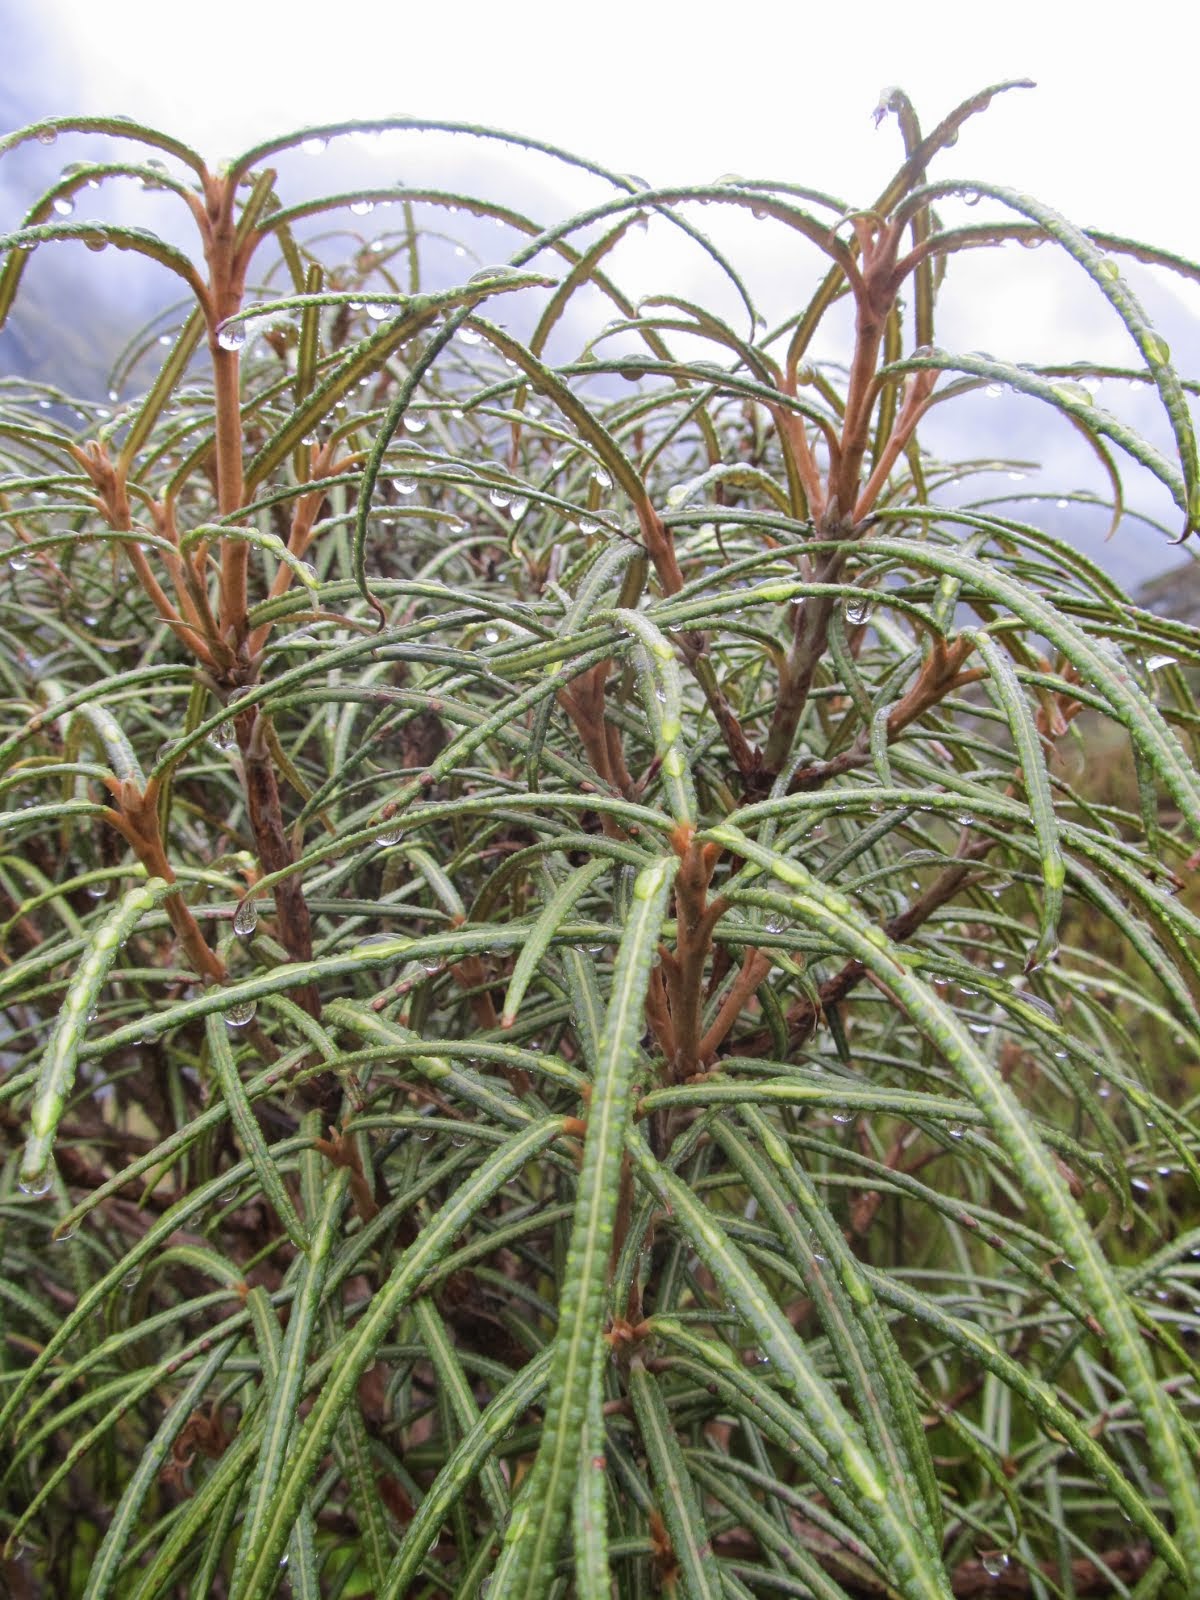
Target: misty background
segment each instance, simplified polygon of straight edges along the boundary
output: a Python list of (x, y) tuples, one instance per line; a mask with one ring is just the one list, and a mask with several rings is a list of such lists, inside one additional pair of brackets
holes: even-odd
[[(6, 132), (52, 113), (126, 114), (189, 141), (211, 162), (308, 123), (403, 113), (480, 122), (535, 136), (652, 183), (710, 182), (727, 173), (812, 185), (850, 206), (868, 206), (903, 157), (894, 118), (876, 128), (871, 114), (885, 85), (898, 82), (912, 97), (926, 129), (970, 93), (1007, 77), (1034, 77), (1039, 87), (999, 96), (930, 172), (1026, 189), (1076, 221), (1200, 257), (1198, 209), (1179, 195), (1191, 154), (1189, 49), (1169, 47), (1179, 9), (1152, 1), (1138, 8), (1142, 33), (1161, 31), (1153, 72), (1133, 70), (1130, 35), (1107, 36), (1090, 6), (1009, 4), (1001, 36), (965, 20), (984, 13), (937, 2), (896, 11), (868, 2), (849, 23), (796, 4), (737, 9), (615, 1), (601, 9), (528, 2), (515, 10), (468, 2), (440, 10), (360, 5), (351, 16), (313, 6), (217, 1), (198, 10), (119, 0), (100, 8), (74, 0), (0, 1), (7, 48), (0, 64), (0, 127)], [(996, 470), (971, 482), (970, 497), (1066, 536), (1128, 587), (1193, 563), (1190, 548), (1171, 544), (1182, 522), (1161, 485), (1121, 458), (1130, 513), (1110, 542), (1105, 510), (1058, 499), (1075, 491), (1108, 492), (1100, 466), (1074, 429), (1037, 400), (978, 392), (933, 410), (921, 437), (941, 459), (996, 459)], [(178, 280), (138, 256), (69, 243), (33, 253), (13, 316), (0, 336), (0, 369), (98, 400), (109, 392), (111, 363), (142, 326), (167, 341), (185, 314)], [(939, 300), (938, 344), (1019, 362), (1139, 365), (1136, 349), (1095, 286), (1052, 245), (1032, 251), (1011, 245), (954, 259)], [(407, 131), (378, 138), (349, 137), (272, 159), (283, 204), (348, 188), (428, 185), (489, 197), (546, 225), (612, 195), (605, 182), (538, 154), (461, 136)], [(777, 223), (713, 204), (684, 213), (737, 262), (770, 325), (807, 300), (823, 271), (819, 254)], [(737, 307), (727, 282), (696, 245), (659, 217), (627, 236), (608, 264), (630, 297), (666, 292), (703, 303), (736, 321)], [(145, 158), (125, 141), (65, 134), (51, 144), (28, 143), (0, 158), (0, 228), (7, 232), (70, 161)], [(432, 234), (422, 262), (432, 281), (451, 282), (510, 256), (523, 241), (515, 228), (419, 205)], [(1200, 285), (1122, 258), (1122, 269), (1187, 379), (1200, 375)], [(80, 197), (76, 215), (145, 227), (194, 252), (191, 221), (178, 199), (123, 179)], [(312, 221), (326, 260), (343, 258), (401, 220), (399, 212), (353, 213)], [(1096, 399), (1164, 450), (1173, 445), (1153, 390), (1106, 382)], [(606, 302), (581, 295), (551, 354), (569, 360), (611, 314)], [(1007, 213), (990, 200), (942, 204), (943, 220), (976, 223)], [(848, 322), (831, 318), (814, 355), (838, 360)], [(117, 397), (124, 401), (147, 381), (153, 365), (143, 362)], [(1169, 608), (1185, 586), (1162, 585)]]

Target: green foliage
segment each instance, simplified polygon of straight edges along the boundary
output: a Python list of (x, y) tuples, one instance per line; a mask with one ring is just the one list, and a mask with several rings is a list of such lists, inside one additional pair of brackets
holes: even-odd
[[(1000, 382), (1086, 437), (1123, 507), (1119, 455), (1156, 474), (1193, 530), (1200, 487), (1186, 382), (1120, 271), (1123, 254), (1200, 278), (1200, 268), (1071, 224), (1024, 194), (925, 174), (993, 88), (925, 135), (896, 91), (905, 162), (872, 207), (848, 211), (816, 191), (740, 179), (659, 190), (526, 141), (604, 186), (604, 200), (550, 228), (477, 196), (380, 187), (284, 207), (269, 160), (354, 130), (309, 129), (213, 170), (178, 141), (117, 119), (53, 119), (0, 142), (121, 134), (138, 160), (70, 166), (1, 243), (0, 316), (9, 314), (31, 253), (74, 241), (138, 252), (177, 276), (191, 297), (172, 349), (136, 337), (113, 385), (162, 362), (116, 412), (10, 377), (0, 385), (3, 729), (0, 799), (4, 1177), (0, 1188), (4, 1577), (14, 1592), (109, 1597), (567, 1596), (874, 1595), (933, 1600), (960, 1592), (1188, 1594), (1200, 1565), (1198, 1133), (1193, 1104), (1200, 922), (1183, 889), (1200, 841), (1198, 631), (1142, 612), (1063, 538), (1001, 512), (970, 480), (996, 463), (937, 464), (919, 442), (930, 409)], [(957, 252), (1018, 243), (1058, 247), (1130, 336), (1130, 368), (1039, 368), (935, 345), (936, 296)], [(793, 316), (766, 328), (745, 279), (696, 225), (696, 206), (733, 208), (819, 267)], [(633, 305), (614, 276), (631, 229), (652, 218), (724, 276), (712, 309), (664, 292)], [(194, 256), (142, 230), (74, 219), (81, 190), (131, 175), (187, 207), (201, 239)], [(508, 261), (447, 282), (442, 226), (461, 212), (524, 237)], [(1098, 402), (1118, 379), (1158, 394), (1167, 450)], [(1085, 722), (1095, 744), (1130, 751), (1131, 785), (1102, 790), (1077, 762)], [(941, 217), (946, 196), (987, 195), (1012, 218), (963, 228)], [(840, 300), (856, 312), (840, 364), (811, 354)], [(314, 231), (346, 210), (375, 218), (357, 249)], [(449, 125), (401, 119), (360, 129), (416, 138)]]

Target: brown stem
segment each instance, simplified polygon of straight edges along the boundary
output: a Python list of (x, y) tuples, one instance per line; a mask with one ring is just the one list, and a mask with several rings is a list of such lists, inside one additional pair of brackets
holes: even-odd
[(672, 993), (672, 1015), (675, 1050), (670, 1075), (677, 1081), (696, 1073), (703, 1058), (700, 1033), (705, 969), (711, 946), (712, 922), (706, 916), (708, 887), (716, 857), (712, 847), (705, 847), (690, 838), (684, 848), (675, 884), (677, 974)]
[[(294, 508), (288, 541), (288, 550), (298, 558), (303, 558), (312, 539), (314, 526), (326, 501), (326, 490), (322, 487), (300, 497)], [(346, 461), (331, 464), (332, 441), (313, 452), (311, 475), (314, 480), (344, 469)], [(292, 571), (286, 562), (280, 562), (273, 579), (268, 598), (274, 600), (286, 593), (292, 581)], [(270, 634), (272, 623), (262, 623), (250, 635), (247, 650), (251, 662), (260, 655)]]
[[(202, 234), (209, 273), (208, 342), (213, 371), (215, 418), (215, 464), (219, 513), (223, 518), (239, 510), (244, 502), (243, 435), (240, 401), (240, 361), (238, 351), (224, 348), (219, 341), (220, 324), (240, 310), (244, 287), (245, 259), (237, 252), (234, 210), (236, 183), (226, 178), (205, 174), (205, 207)], [(236, 647), (245, 641), (249, 546), (242, 540), (224, 540), (221, 548), (220, 619), (222, 635)]]
[[(778, 698), (763, 755), (763, 765), (769, 775), (778, 773), (788, 759), (807, 700), (816, 668), (826, 648), (829, 624), (839, 600), (837, 595), (818, 594), (807, 597), (796, 610), (793, 643), (781, 680)], [(837, 582), (846, 554), (840, 550), (831, 554), (817, 576), (820, 583)], [(836, 511), (836, 505), (831, 503), (830, 512)]]
[(665, 974), (673, 974), (673, 960), (665, 952), (663, 960), (652, 970), (645, 1003), (645, 1011), (648, 1024), (665, 1059), (669, 1063), (676, 1059), (677, 1049)]
[[(176, 881), (174, 872), (166, 855), (160, 831), (157, 809), (158, 789), (152, 784), (143, 795), (130, 781), (116, 787), (117, 809), (105, 811), (106, 818), (129, 843), (149, 876), (161, 878), (170, 885)], [(208, 945), (180, 891), (172, 890), (164, 899), (164, 910), (194, 971), (206, 982), (222, 983), (227, 975), (224, 965)]]
[[(825, 493), (815, 456), (808, 440), (804, 417), (780, 407), (772, 409), (772, 415), (782, 447), (790, 454), (798, 477), (803, 487), (808, 504), (809, 515), (814, 521), (819, 519), (825, 508)], [(788, 392), (794, 395), (797, 385), (793, 379), (787, 386)]]
[(935, 370), (925, 370), (912, 374), (912, 381), (900, 413), (867, 483), (860, 495), (854, 509), (854, 521), (861, 521), (873, 507), (897, 459), (910, 440), (918, 424), (929, 408), (933, 389), (939, 375)]
[(704, 1063), (710, 1060), (733, 1026), (748, 1000), (755, 993), (771, 968), (770, 956), (757, 949), (750, 949), (745, 952), (742, 968), (718, 1010), (717, 1016), (701, 1040), (698, 1051), (699, 1062)]
[[(275, 773), (266, 743), (264, 718), (254, 707), (235, 719), (235, 729), (242, 757), (248, 814), (263, 872), (270, 877), (292, 866), (294, 859), (285, 830)], [(276, 883), (273, 890), (280, 940), (292, 961), (307, 962), (312, 959), (311, 920), (299, 876), (291, 872)], [(306, 983), (296, 991), (296, 999), (313, 1018), (321, 1015), (316, 987)]]

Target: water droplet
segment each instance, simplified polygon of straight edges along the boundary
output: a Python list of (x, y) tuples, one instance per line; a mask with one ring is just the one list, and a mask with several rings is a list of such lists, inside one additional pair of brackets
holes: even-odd
[(843, 612), (846, 622), (853, 626), (861, 625), (868, 621), (871, 615), (872, 605), (870, 600), (856, 596), (847, 596), (843, 603)]
[(1147, 671), (1153, 672), (1165, 667), (1176, 664), (1177, 658), (1168, 654), (1156, 654), (1149, 657), (1146, 662)]
[(22, 1193), (35, 1198), (44, 1196), (50, 1191), (52, 1184), (52, 1177), (49, 1169), (45, 1168), (38, 1172), (21, 1174), (18, 1181), (18, 1186)]
[(256, 1001), (250, 1000), (243, 1002), (239, 1002), (227, 1009), (224, 1015), (226, 1026), (232, 1029), (245, 1027), (252, 1021), (256, 1013), (257, 1007)]
[(37, 142), (45, 146), (52, 146), (57, 140), (57, 130), (53, 128), (46, 128), (38, 131), (36, 135)]
[(599, 525), (596, 521), (586, 517), (578, 517), (578, 528), (585, 536), (593, 534), (598, 531)]
[(428, 419), (418, 415), (406, 414), (404, 421), (405, 432), (412, 435), (418, 435), (424, 432), (428, 426)]
[(11, 555), (7, 564), (11, 571), (18, 572), (25, 570), (28, 565), (28, 557), (22, 553)]
[(392, 480), (392, 484), (397, 493), (404, 496), (412, 495), (417, 490), (417, 484), (415, 480), (410, 478), (396, 478)]
[(327, 140), (320, 137), (311, 137), (302, 141), (299, 147), (302, 153), (310, 157), (321, 156), (327, 149)]
[(1170, 353), (1167, 343), (1156, 334), (1147, 332), (1144, 337), (1144, 352), (1149, 362), (1153, 365), (1163, 365), (1169, 361)]
[(1066, 381), (1061, 381), (1051, 384), (1051, 391), (1059, 400), (1069, 403), (1081, 404), (1090, 406), (1094, 403), (1092, 394), (1081, 383)]
[(236, 352), (242, 349), (246, 341), (246, 330), (243, 324), (231, 323), (222, 323), (217, 332), (217, 342), (220, 348), (229, 352)]
[(95, 253), (103, 252), (107, 247), (108, 243), (106, 238), (101, 235), (89, 235), (84, 238), (85, 247)]
[(353, 214), (362, 216), (371, 214), (375, 208), (373, 201), (365, 199), (359, 199), (350, 204), (349, 209)]
[(499, 630), (493, 627), (488, 627), (484, 632), (484, 637), (487, 642), (493, 644), (498, 643), (501, 637)]
[(1008, 1555), (1001, 1552), (985, 1555), (981, 1560), (982, 1571), (989, 1577), (1000, 1577), (1006, 1572), (1010, 1564)]
[(509, 508), (509, 514), (513, 521), (518, 521), (524, 514), (528, 507), (528, 500), (524, 497), (518, 497), (513, 500)]
[(492, 504), (498, 508), (504, 508), (510, 505), (512, 498), (511, 494), (499, 488), (494, 488), (489, 491), (488, 498)]
[(239, 938), (248, 938), (256, 931), (258, 920), (258, 913), (257, 902), (251, 898), (246, 898), (238, 905), (233, 920), (233, 931)]
[(58, 196), (52, 203), (52, 209), (59, 216), (70, 216), (75, 211), (75, 203), (69, 196)]
[(999, 383), (992, 382), (986, 385), (984, 393), (992, 399), (1003, 395), (1005, 391), (1005, 386)]
[(1056, 509), (1065, 509), (1069, 507), (1070, 502), (1065, 498), (1060, 498), (1056, 500)]
[(477, 330), (465, 325), (458, 332), (458, 336), (464, 344), (473, 346), (481, 343), (483, 339), (483, 335)]
[(1051, 1021), (1056, 1021), (1058, 1013), (1053, 1005), (1038, 995), (1030, 993), (1023, 993), (1022, 998), (1026, 1004), (1030, 1006)]
[(608, 472), (602, 467), (596, 465), (591, 472), (591, 477), (593, 482), (602, 489), (607, 489), (612, 487), (612, 479)]

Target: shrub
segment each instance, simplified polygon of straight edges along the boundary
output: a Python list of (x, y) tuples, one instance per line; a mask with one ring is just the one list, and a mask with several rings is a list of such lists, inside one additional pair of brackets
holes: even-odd
[[(4, 963), (4, 1379), (7, 1575), (15, 1594), (198, 1596), (515, 1596), (1068, 1594), (1185, 1592), (1200, 1563), (1196, 1453), (1197, 1129), (1182, 1071), (1196, 1052), (1200, 923), (1177, 897), (1200, 826), (1194, 630), (1138, 610), (1070, 543), (971, 488), (992, 462), (940, 465), (918, 443), (932, 408), (1000, 384), (1081, 433), (1117, 489), (1121, 456), (1159, 477), (1189, 530), (1200, 515), (1188, 392), (1120, 270), (1122, 258), (1197, 268), (1070, 223), (1023, 193), (925, 175), (990, 89), (926, 134), (897, 90), (904, 163), (866, 210), (776, 181), (656, 188), (588, 166), (607, 198), (551, 228), (476, 196), (377, 188), (284, 206), (269, 161), (351, 130), (326, 126), (261, 146), (217, 173), (177, 140), (118, 119), (52, 119), (2, 141), (121, 134), (138, 158), (69, 166), (2, 244), (5, 314), (33, 250), (68, 240), (145, 255), (185, 282), (192, 309), (165, 355), (155, 325), (132, 343), (113, 387), (162, 356), (148, 387), (114, 411), (14, 377), (4, 381)], [(1130, 367), (1040, 368), (935, 344), (936, 292), (960, 252), (1047, 241), (1131, 336)], [(825, 263), (792, 317), (764, 328), (743, 277), (697, 227), (695, 204), (737, 208)], [(664, 293), (634, 306), (610, 274), (628, 230), (647, 218), (710, 254), (736, 307), (727, 315)], [(192, 213), (202, 250), (71, 214), (81, 192), (124, 175), (173, 195)], [(1137, 810), (1089, 794), (1071, 750), (1083, 710), (1133, 753)], [(468, 211), (526, 236), (504, 264), (447, 280), (440, 216)], [(1158, 395), (1176, 448), (1156, 449), (1099, 402), (1126, 379)], [(340, 258), (311, 219), (374, 207), (378, 236)], [(842, 365), (810, 357), (839, 301), (854, 313)], [(984, 194), (1009, 220), (943, 223), (939, 205)], [(602, 302), (616, 320), (579, 346), (572, 331)]]

